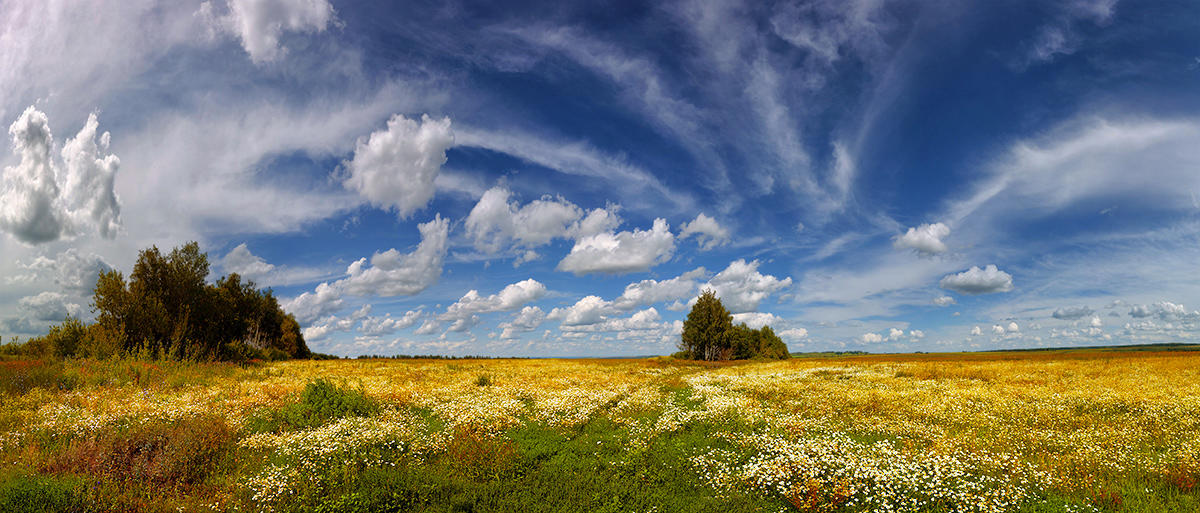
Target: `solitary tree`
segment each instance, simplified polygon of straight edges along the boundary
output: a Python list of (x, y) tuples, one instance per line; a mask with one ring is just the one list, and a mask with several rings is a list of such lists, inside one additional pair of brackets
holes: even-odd
[(685, 320), (679, 349), (690, 354), (693, 359), (713, 360), (728, 359), (732, 354), (732, 316), (725, 308), (712, 289), (706, 289), (700, 296)]

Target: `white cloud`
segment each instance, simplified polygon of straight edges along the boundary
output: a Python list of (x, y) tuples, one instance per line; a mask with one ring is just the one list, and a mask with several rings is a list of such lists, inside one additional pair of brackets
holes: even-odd
[(1156, 316), (1160, 319), (1165, 321), (1176, 320), (1200, 320), (1200, 311), (1195, 311), (1189, 312), (1184, 305), (1175, 303), (1168, 301), (1159, 301), (1158, 303), (1147, 305), (1132, 305), (1129, 315), (1135, 318), (1144, 318), (1152, 316)]
[(655, 265), (668, 261), (675, 251), (675, 240), (665, 220), (660, 218), (655, 220), (650, 230), (623, 231), (618, 233), (602, 233), (578, 239), (568, 255), (559, 262), (557, 269), (577, 274), (598, 273), (624, 273), (647, 270)]
[(939, 296), (941, 297), (934, 298), (932, 302), (935, 305), (944, 307), (956, 304), (956, 300), (950, 296)]
[(491, 253), (516, 245), (523, 248), (534, 248), (544, 245), (557, 238), (584, 237), (614, 230), (620, 223), (616, 206), (584, 212), (581, 208), (562, 198), (546, 196), (522, 206), (516, 201), (508, 201), (512, 193), (506, 187), (496, 186), (485, 192), (466, 218), (465, 226), (477, 249)]
[(18, 301), (19, 308), (27, 314), (29, 318), (44, 321), (62, 322), (67, 315), (78, 316), (81, 310), (79, 304), (69, 303), (65, 294), (53, 292), (42, 292), (36, 295), (22, 298)]
[(428, 319), (419, 327), (414, 332), (415, 334), (420, 335), (426, 335), (435, 333), (440, 327), (440, 323), (433, 319)]
[(260, 257), (250, 252), (245, 242), (235, 247), (221, 259), (221, 267), (227, 273), (236, 273), (246, 278), (257, 279), (276, 269), (274, 265), (268, 263)]
[(62, 186), (66, 208), (76, 219), (77, 224), (94, 224), (102, 237), (111, 239), (115, 237), (121, 228), (121, 204), (115, 192), (115, 177), (121, 162), (115, 155), (108, 153), (110, 142), (110, 132), (105, 132), (97, 137), (98, 122), (96, 113), (91, 113), (79, 133), (73, 138), (67, 140), (61, 152), (66, 171)]
[(764, 326), (769, 325), (778, 326), (785, 321), (781, 318), (771, 313), (759, 312), (745, 312), (743, 313), (733, 314), (733, 324), (745, 323), (749, 328), (758, 329)]
[(243, 47), (255, 63), (260, 64), (276, 60), (286, 54), (287, 50), (279, 41), (285, 32), (304, 33), (320, 33), (337, 20), (335, 11), (327, 0), (226, 0), (227, 13), (218, 16), (211, 1), (204, 2), (196, 14), (207, 22), (213, 31), (227, 33), (239, 38)]
[(529, 332), (538, 328), (546, 318), (546, 314), (537, 306), (526, 306), (509, 322), (501, 323), (498, 327), (502, 329), (500, 339), (509, 339), (516, 338), (519, 333)]
[(781, 280), (774, 276), (761, 274), (757, 269), (760, 264), (757, 260), (747, 262), (743, 259), (739, 259), (730, 263), (728, 267), (716, 275), (701, 288), (714, 290), (726, 308), (732, 313), (756, 312), (760, 303), (773, 293), (791, 285), (792, 281), (789, 276)]
[(417, 225), (421, 235), (421, 241), (413, 252), (401, 255), (395, 248), (372, 256), (369, 268), (365, 257), (348, 266), (345, 277), (332, 283), (324, 282), (317, 286), (314, 292), (306, 292), (286, 303), (283, 308), (295, 315), (302, 324), (311, 322), (323, 316), (336, 312), (343, 304), (343, 295), (347, 294), (363, 296), (391, 296), (416, 294), (435, 282), (441, 274), (448, 238), (448, 221), (438, 215), (431, 221)]
[(970, 295), (1004, 292), (1011, 291), (1013, 287), (1011, 275), (998, 269), (996, 265), (988, 265), (983, 269), (973, 266), (966, 271), (956, 274), (948, 275), (942, 278), (938, 286), (942, 288)]
[(1005, 334), (1006, 330), (1004, 326), (998, 325), (993, 325), (992, 328), (992, 332), (995, 334), (1001, 335)]
[(613, 304), (597, 296), (590, 295), (580, 299), (573, 306), (566, 308), (554, 308), (548, 316), (549, 319), (562, 320), (562, 325), (567, 326), (589, 325), (601, 322), (609, 314), (613, 312)]
[(726, 244), (730, 241), (730, 234), (729, 230), (721, 226), (715, 219), (708, 216), (703, 213), (699, 213), (695, 219), (689, 223), (683, 223), (681, 231), (679, 235), (680, 240), (686, 239), (691, 236), (696, 236), (702, 251), (706, 251), (721, 245)]
[(879, 334), (871, 332), (860, 335), (859, 340), (864, 343), (880, 343), (884, 341), (884, 337)]
[(392, 296), (416, 294), (434, 283), (440, 277), (446, 252), (449, 226), (449, 222), (438, 214), (433, 220), (418, 225), (422, 240), (413, 252), (403, 255), (394, 249), (372, 255), (369, 268), (365, 257), (349, 265), (347, 271), (347, 277), (337, 282), (338, 287), (348, 293), (358, 295)]
[(637, 312), (626, 318), (609, 318), (598, 322), (582, 324), (569, 324), (564, 322), (560, 329), (565, 332), (617, 332), (640, 331), (669, 329), (674, 327), (672, 323), (660, 323), (661, 317), (655, 308), (651, 307)]
[(1095, 311), (1085, 306), (1079, 306), (1075, 307), (1064, 307), (1053, 310), (1052, 317), (1056, 319), (1067, 320), (1075, 320), (1092, 315)]
[(401, 220), (425, 207), (432, 198), (436, 190), (435, 181), (441, 167), (446, 161), (445, 151), (455, 144), (449, 117), (436, 121), (425, 114), (419, 123), (396, 113), (388, 121), (386, 130), (373, 132), (368, 138), (357, 141), (353, 159), (345, 163), (347, 174), (342, 185), (357, 192), (375, 206), (395, 210)]
[(520, 308), (527, 303), (541, 298), (546, 292), (546, 287), (541, 283), (531, 278), (526, 280), (508, 285), (499, 292), (485, 297), (481, 296), (477, 290), (470, 290), (455, 303), (449, 306), (445, 313), (438, 316), (439, 320), (448, 321), (459, 321), (479, 314), (504, 311), (512, 311)]
[(1095, 328), (1099, 328), (1103, 326), (1102, 320), (1097, 316), (1092, 316), (1089, 322), (1089, 326)]
[(941, 222), (932, 224), (923, 224), (917, 227), (910, 227), (906, 233), (894, 237), (892, 246), (898, 249), (911, 249), (923, 256), (930, 256), (939, 254), (947, 251), (947, 247), (942, 240), (950, 234), (950, 228)]
[(96, 140), (97, 121), (95, 114), (91, 114), (81, 131), (64, 145), (62, 152), (63, 164), (59, 165), (52, 156), (54, 143), (47, 116), (31, 105), (9, 127), (14, 152), (20, 156), (20, 162), (15, 166), (5, 167), (0, 182), (0, 230), (7, 231), (20, 241), (29, 244), (39, 244), (79, 234), (84, 226), (95, 226), (103, 238), (114, 238), (120, 228), (120, 203), (114, 191), (114, 178), (119, 166), (117, 157), (107, 153), (110, 137), (107, 131)]
[(341, 292), (336, 284), (320, 283), (313, 292), (305, 292), (284, 304), (283, 308), (294, 315), (299, 323), (303, 324), (310, 323), (322, 317), (335, 312), (341, 308), (344, 302)]
[[(658, 281), (650, 279), (628, 284), (621, 295), (612, 302), (614, 308), (626, 310), (641, 306), (667, 301), (686, 299), (693, 297), (701, 279), (708, 271), (701, 267), (671, 279)], [(682, 303), (680, 309), (687, 308)]]
[(978, 326), (974, 326), (970, 331), (970, 336), (980, 336), (982, 335), (982, 331), (980, 327)]
[(424, 313), (419, 310), (409, 311), (399, 318), (393, 318), (390, 313), (383, 315), (385, 316), (364, 317), (359, 324), (358, 331), (363, 334), (373, 336), (389, 334), (402, 329), (408, 328), (414, 325)]
[(1019, 326), (1016, 322), (1011, 322), (1007, 325), (1006, 330), (1011, 333), (1019, 332), (1020, 330)]
[(95, 254), (85, 254), (75, 248), (69, 248), (54, 258), (39, 256), (28, 264), (16, 264), (28, 272), (8, 278), (6, 282), (10, 283), (33, 282), (40, 279), (49, 278), (65, 291), (80, 295), (88, 295), (92, 294), (99, 275), (113, 269), (104, 259)]
[(896, 328), (890, 328), (888, 336), (887, 334), (886, 340), (893, 341), (898, 340), (904, 336), (904, 331), (900, 329)]
[(778, 332), (777, 335), (784, 339), (795, 341), (808, 337), (808, 330), (804, 328), (792, 328)]

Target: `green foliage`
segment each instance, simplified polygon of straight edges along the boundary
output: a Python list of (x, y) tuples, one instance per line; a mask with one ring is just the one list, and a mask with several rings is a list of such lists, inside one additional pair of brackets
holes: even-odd
[(475, 382), (476, 386), (482, 387), (489, 386), (493, 383), (490, 374), (481, 374), (476, 378)]
[(680, 349), (689, 353), (693, 359), (708, 360), (721, 360), (728, 359), (732, 352), (729, 336), (732, 326), (732, 317), (717, 297), (714, 291), (710, 289), (702, 292), (697, 301), (685, 320), (681, 337)]
[(338, 419), (354, 416), (364, 417), (374, 415), (381, 410), (380, 404), (360, 390), (339, 386), (327, 379), (322, 378), (308, 384), (302, 392), (299, 402), (287, 405), (281, 408), (264, 410), (259, 412), (247, 419), (245, 426), (248, 432), (276, 432), (316, 427)]
[(258, 290), (253, 281), (243, 281), (236, 273), (221, 277), (213, 286), (206, 283), (209, 270), (207, 255), (200, 252), (198, 244), (191, 242), (164, 255), (155, 247), (141, 251), (128, 281), (120, 272), (114, 270), (100, 274), (93, 293), (93, 309), (97, 314), (96, 324), (89, 326), (70, 316), (60, 325), (51, 327), (49, 334), (31, 339), (23, 344), (3, 345), (2, 353), (32, 358), (82, 358), (105, 359), (133, 354), (142, 359), (232, 360), (237, 361), (306, 358), (311, 356), (297, 322), (292, 315), (284, 313), (271, 290)]
[(21, 473), (0, 474), (0, 511), (8, 513), (33, 513), (78, 512), (90, 510), (84, 495), (84, 483), (82, 479), (70, 476), (40, 476)]
[(705, 290), (685, 320), (678, 353), (674, 357), (702, 360), (719, 360), (760, 358), (781, 359), (788, 357), (787, 347), (768, 325), (755, 331), (744, 324), (733, 326), (732, 318), (713, 290)]

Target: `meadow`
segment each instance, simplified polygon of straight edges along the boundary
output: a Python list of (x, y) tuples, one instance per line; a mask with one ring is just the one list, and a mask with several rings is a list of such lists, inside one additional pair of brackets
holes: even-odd
[(969, 354), (824, 356), (776, 361), (703, 364), (665, 358), (636, 360), (369, 360), (291, 361), (245, 365), (131, 360), (0, 361), (0, 511), (484, 511), (973, 512), (1200, 512), (1200, 352), (1055, 351)]

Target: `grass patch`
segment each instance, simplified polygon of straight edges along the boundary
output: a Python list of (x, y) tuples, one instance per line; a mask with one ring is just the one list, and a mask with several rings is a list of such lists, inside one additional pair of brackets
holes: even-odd
[(354, 416), (370, 416), (378, 413), (381, 409), (380, 403), (361, 391), (338, 385), (327, 379), (321, 378), (307, 384), (303, 390), (299, 401), (279, 408), (261, 410), (247, 419), (244, 426), (248, 433), (278, 432), (316, 427), (338, 419)]
[(34, 475), (22, 472), (0, 474), (0, 510), (9, 513), (61, 513), (91, 511), (90, 505), (84, 494), (85, 480), (75, 476), (48, 476)]

